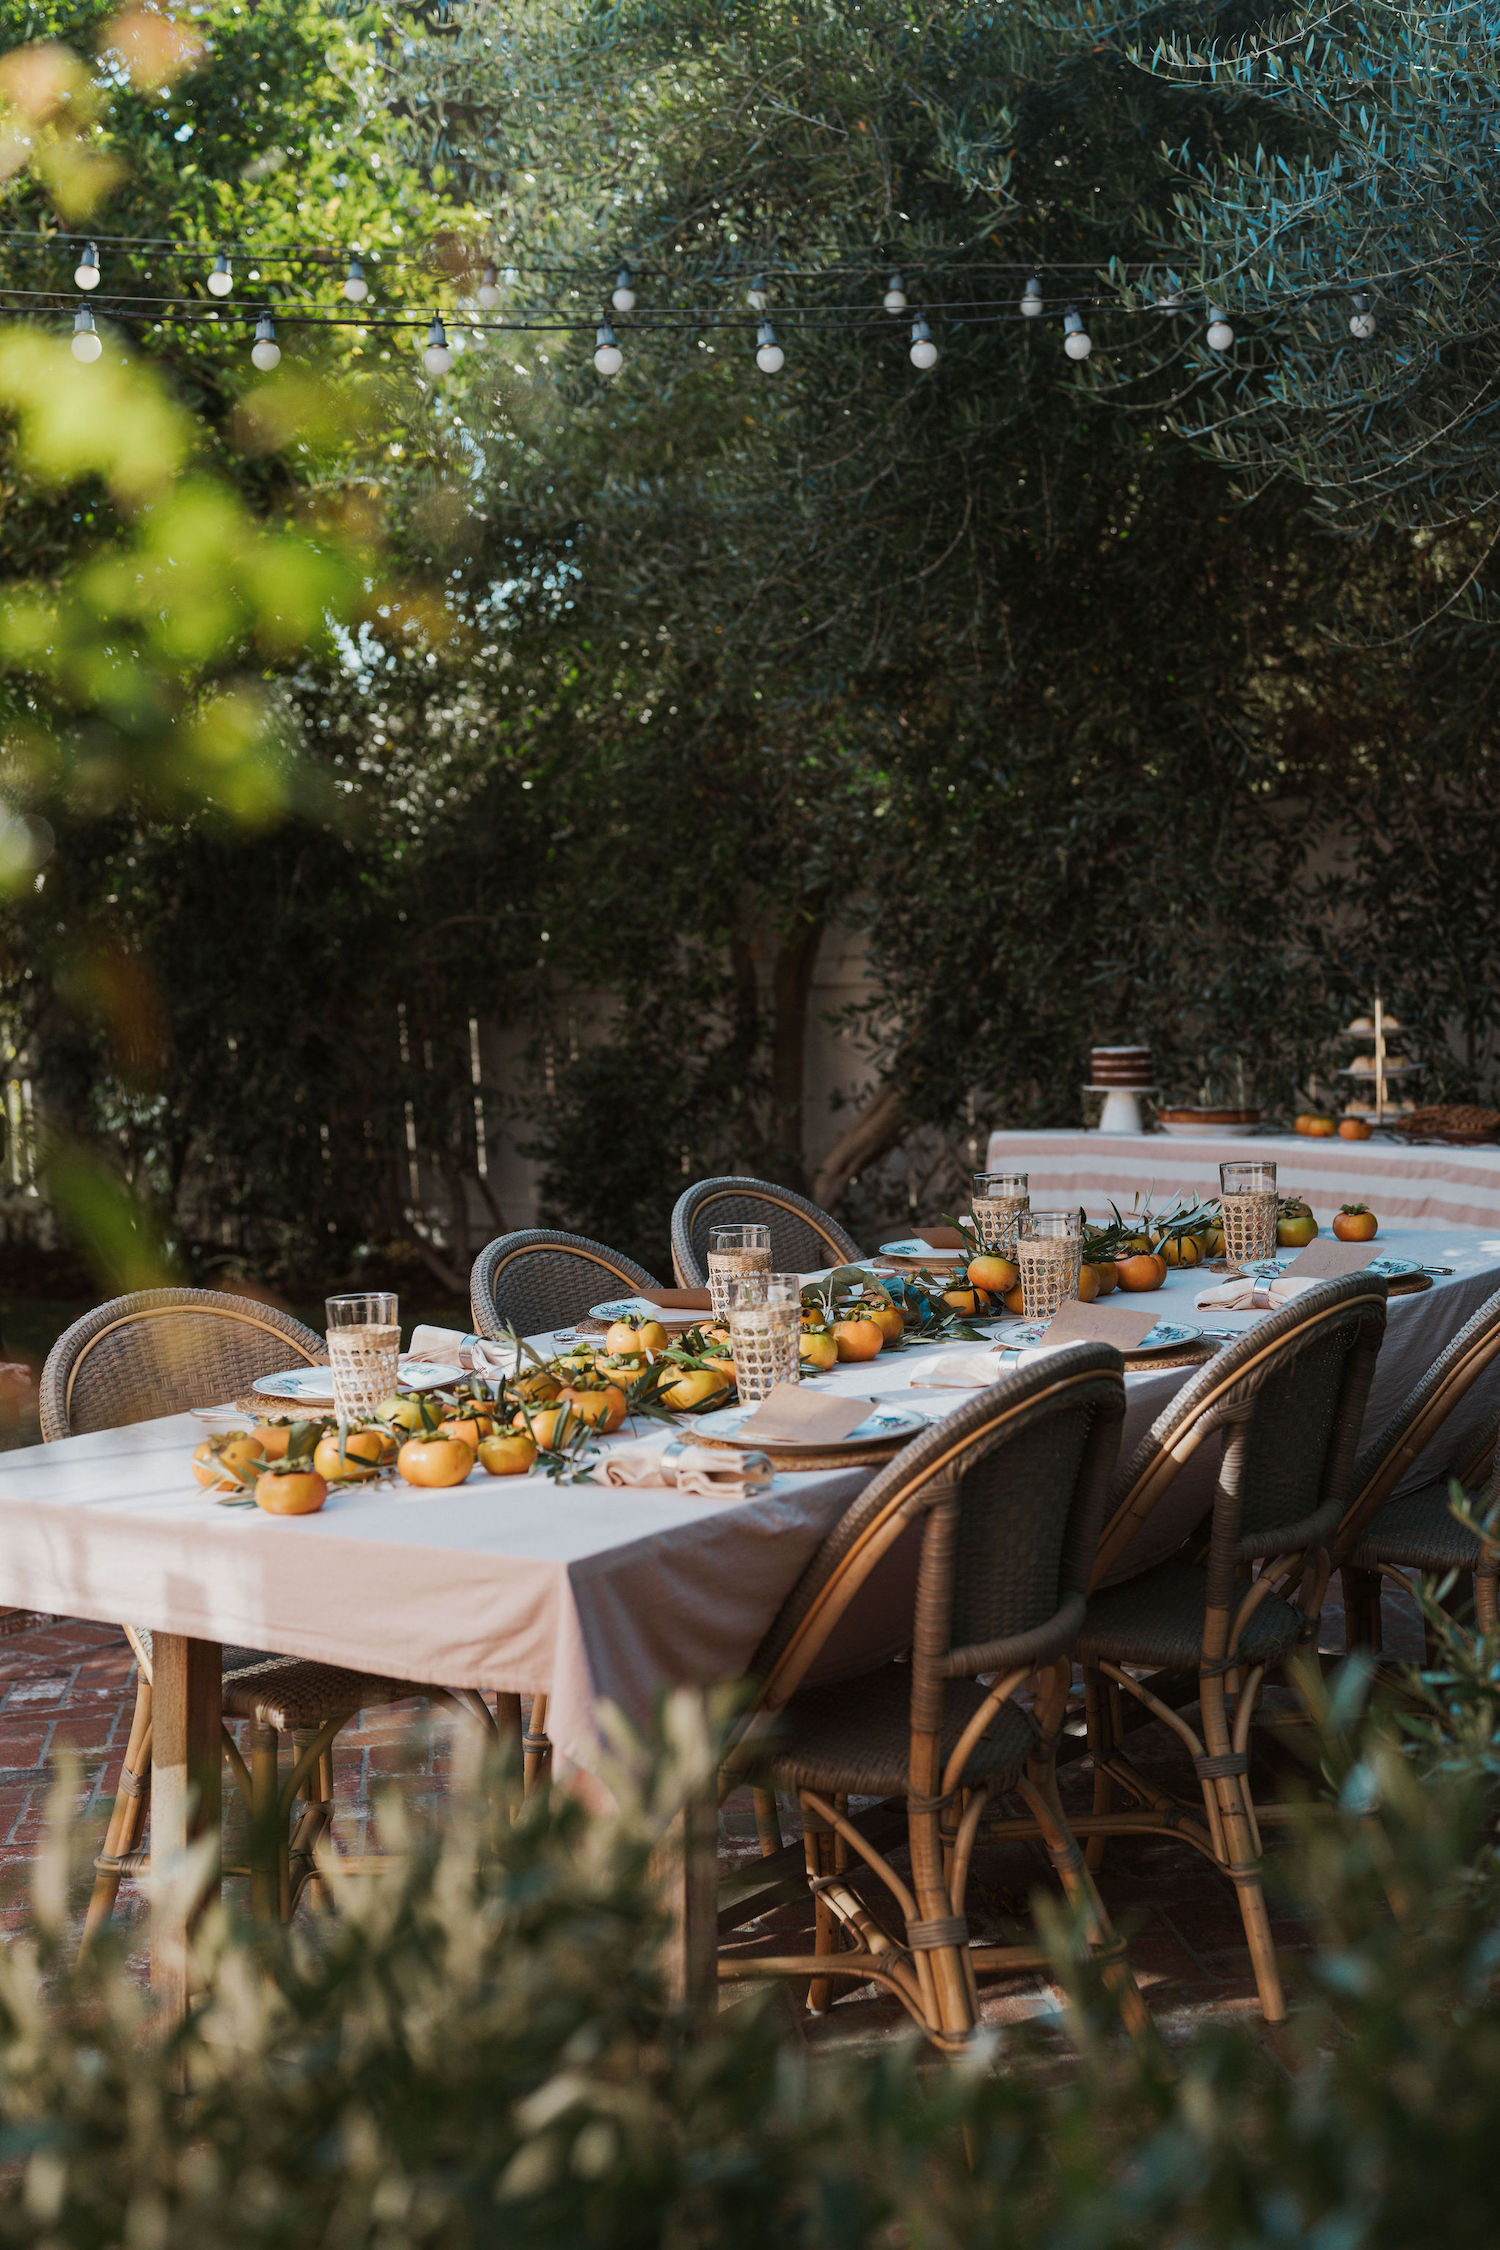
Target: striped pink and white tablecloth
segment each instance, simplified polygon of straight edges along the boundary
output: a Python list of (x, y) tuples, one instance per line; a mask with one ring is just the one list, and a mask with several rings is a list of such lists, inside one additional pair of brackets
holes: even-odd
[(1315, 1140), (1297, 1135), (1249, 1135), (1242, 1138), (1178, 1137), (1165, 1134), (1107, 1135), (1079, 1130), (994, 1132), (987, 1147), (989, 1168), (1027, 1171), (1033, 1208), (1083, 1206), (1091, 1216), (1106, 1216), (1111, 1200), (1126, 1210), (1137, 1193), (1159, 1206), (1181, 1196), (1218, 1194), (1218, 1164), (1241, 1159), (1276, 1161), (1280, 1193), (1304, 1198), (1324, 1224), (1344, 1201), (1364, 1201), (1383, 1219), (1400, 1223), (1475, 1227), (1500, 1235), (1500, 1147), (1411, 1146), (1378, 1136), (1367, 1141)]

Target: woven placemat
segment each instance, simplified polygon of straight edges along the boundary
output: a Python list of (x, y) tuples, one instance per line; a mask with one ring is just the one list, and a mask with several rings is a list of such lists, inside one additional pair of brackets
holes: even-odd
[[(765, 1443), (755, 1448), (769, 1457), (774, 1466), (791, 1469), (825, 1469), (867, 1465), (873, 1468), (885, 1464), (922, 1432), (914, 1430), (908, 1436), (878, 1444), (840, 1445), (817, 1449), (779, 1446), (774, 1443)], [(729, 1452), (744, 1452), (744, 1448), (694, 1432), (689, 1442)]]

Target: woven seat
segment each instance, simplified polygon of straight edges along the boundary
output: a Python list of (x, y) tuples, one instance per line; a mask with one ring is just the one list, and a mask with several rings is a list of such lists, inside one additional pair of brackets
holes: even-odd
[[(1195, 1667), (1201, 1659), (1209, 1602), (1208, 1571), (1193, 1563), (1170, 1562), (1091, 1598), (1077, 1647), (1080, 1660), (1087, 1664), (1104, 1662), (1169, 1670)], [(1248, 1664), (1266, 1666), (1282, 1663), (1293, 1654), (1306, 1629), (1306, 1617), (1274, 1592), (1260, 1601), (1250, 1616), (1236, 1646)]]
[(671, 1237), (674, 1270), (679, 1286), (701, 1288), (707, 1284), (709, 1235), (713, 1226), (750, 1223), (766, 1225), (770, 1229), (772, 1270), (803, 1273), (858, 1260), (863, 1255), (851, 1236), (827, 1213), (791, 1189), (749, 1177), (727, 1176), (698, 1181), (679, 1197), (672, 1216)]
[[(1123, 1362), (1109, 1346), (1079, 1343), (991, 1387), (920, 1436), (873, 1478), (807, 1568), (751, 1664), (759, 1692), (728, 1758), (728, 1772), (767, 1775), (798, 1794), (815, 1925), (813, 1954), (724, 1954), (721, 1975), (803, 1978), (813, 2010), (826, 2008), (833, 1978), (878, 1984), (895, 1995), (938, 2046), (960, 2046), (978, 2023), (978, 1973), (1042, 1965), (1043, 1948), (971, 1946), (962, 1909), (978, 1824), (992, 1798), (1014, 1792), (1027, 1806), (1132, 2028), (1145, 2025), (1139, 1996), (1073, 1839), (1057, 1791), (1054, 1751), (1071, 1681), (1071, 1655), (1123, 1409)], [(908, 1532), (919, 1545), (909, 1662), (885, 1662), (837, 1685), (803, 1685), (839, 1621)], [(904, 1799), (911, 1877), (900, 1875), (847, 1815), (851, 1794)], [(854, 1857), (875, 1873), (900, 1912), (901, 1936), (886, 1930), (849, 1878)], [(1029, 1682), (1036, 1690), (1031, 1712), (1014, 1699)]]
[(541, 1229), (514, 1232), (495, 1239), (477, 1254), (471, 1272), (471, 1315), (476, 1333), (490, 1340), (502, 1338), (509, 1328), (524, 1337), (568, 1326), (586, 1316), (594, 1302), (661, 1286), (653, 1275), (625, 1255), (582, 1236)]
[[(1330, 1545), (1353, 1488), (1355, 1447), (1387, 1314), (1384, 1281), (1360, 1273), (1319, 1285), (1254, 1325), (1211, 1361), (1176, 1394), (1115, 1481), (1080, 1639), (1094, 1807), (1073, 1821), (1097, 1867), (1108, 1839), (1133, 1832), (1173, 1834), (1201, 1851), (1234, 1883), (1266, 2020), (1281, 2021), (1285, 2004), (1259, 1876), (1259, 1823), (1248, 1780), (1250, 1731), (1265, 1671), (1284, 1662), (1314, 1633), (1330, 1566)], [(1201, 1534), (1192, 1552), (1119, 1583), (1101, 1587), (1188, 1461), (1209, 1444), (1223, 1447), (1204, 1556)], [(1123, 1699), (1134, 1697), (1175, 1730), (1192, 1756), (1201, 1802), (1167, 1796), (1124, 1752)], [(1198, 1728), (1158, 1698), (1141, 1672), (1197, 1670)]]
[[(1335, 1562), (1343, 1574), (1347, 1644), (1380, 1652), (1382, 1641), (1380, 1574), (1408, 1571), (1471, 1573), (1476, 1616), (1482, 1629), (1493, 1630), (1497, 1622), (1497, 1574), (1500, 1562), (1494, 1543), (1479, 1538), (1456, 1520), (1449, 1507), (1449, 1479), (1457, 1479), (1480, 1517), (1495, 1500), (1494, 1457), (1500, 1413), (1500, 1294), (1493, 1295), (1470, 1317), (1362, 1455), (1356, 1471), (1354, 1496), (1335, 1539)], [(1408, 1494), (1395, 1490), (1424, 1454), (1444, 1440), (1445, 1426), (1478, 1386), (1483, 1410), (1478, 1430), (1469, 1434), (1461, 1449), (1449, 1439), (1450, 1463)]]
[[(807, 1689), (792, 1699), (779, 1716), (772, 1776), (779, 1787), (884, 1796), (906, 1792), (911, 1742), (911, 1668), (894, 1663), (882, 1671), (837, 1684)], [(987, 1781), (1000, 1789), (1008, 1788), (1038, 1745), (1038, 1729), (1029, 1712), (1007, 1703), (967, 1755), (957, 1786)], [(963, 1728), (985, 1701), (987, 1692), (971, 1680), (950, 1682), (943, 1704), (941, 1756), (945, 1763), (956, 1747)]]
[[(121, 1426), (195, 1406), (218, 1404), (249, 1389), (256, 1378), (296, 1364), (327, 1364), (323, 1340), (291, 1316), (247, 1298), (191, 1289), (167, 1289), (120, 1297), (95, 1309), (70, 1327), (49, 1353), (39, 1386), (43, 1440)], [(410, 1683), (252, 1649), (230, 1647), (221, 1652), (222, 1712), (250, 1724), (250, 1768), (227, 1737), (225, 1747), (262, 1837), (276, 1831), (279, 1865), (252, 1868), (252, 1895), (259, 1909), (290, 1912), (303, 1884), (314, 1877), (311, 1847), (331, 1816), (333, 1735), (362, 1708), (435, 1692), (472, 1710), (473, 1701)], [(139, 1665), (128, 1745), (85, 1925), (85, 1944), (113, 1909), (122, 1874), (140, 1872), (148, 1861), (140, 1846), (148, 1803), (152, 1723), (153, 1635), (142, 1627), (125, 1628)], [(278, 1746), (281, 1735), (313, 1734), (316, 1754), (300, 1784), (307, 1804), (294, 1839), (279, 1818)]]

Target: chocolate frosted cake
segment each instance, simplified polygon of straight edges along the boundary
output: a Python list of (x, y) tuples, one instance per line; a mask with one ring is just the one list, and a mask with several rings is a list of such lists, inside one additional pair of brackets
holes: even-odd
[(1094, 1048), (1091, 1053), (1092, 1085), (1098, 1088), (1148, 1089), (1152, 1083), (1151, 1050), (1144, 1046), (1107, 1046)]

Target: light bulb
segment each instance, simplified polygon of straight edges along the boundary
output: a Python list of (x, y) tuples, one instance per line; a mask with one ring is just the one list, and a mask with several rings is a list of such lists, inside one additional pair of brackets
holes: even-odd
[(91, 242), (85, 246), (73, 275), (78, 289), (89, 291), (97, 287), (100, 279), (98, 252), (95, 244)]
[(1348, 325), (1351, 335), (1362, 341), (1368, 340), (1375, 335), (1377, 327), (1377, 317), (1371, 309), (1368, 296), (1363, 292), (1357, 292), (1352, 299), (1353, 312)]
[(902, 275), (898, 272), (892, 272), (889, 277), (887, 288), (883, 300), (884, 311), (891, 314), (897, 314), (906, 310), (908, 302)]
[(767, 320), (763, 320), (758, 324), (756, 362), (761, 371), (767, 374), (780, 372), (784, 364), (784, 352), (777, 342), (773, 325)]
[(1217, 353), (1228, 350), (1235, 341), (1235, 333), (1222, 308), (1210, 304), (1209, 311), (1209, 323), (1206, 333), (1206, 341), (1209, 348)]
[(484, 309), (494, 311), (500, 304), (497, 269), (493, 262), (487, 262), (483, 269), (480, 283), (476, 292), (477, 303)]
[(615, 311), (622, 313), (628, 313), (635, 309), (637, 301), (636, 293), (632, 287), (629, 268), (622, 265), (618, 273), (616, 285), (612, 294), (612, 304)]
[(912, 324), (910, 356), (913, 365), (919, 369), (925, 370), (935, 366), (938, 356), (938, 350), (931, 338), (929, 325), (925, 318), (919, 317)]
[(1092, 349), (1092, 342), (1085, 328), (1083, 317), (1075, 310), (1070, 309), (1064, 317), (1064, 347), (1066, 355), (1072, 360), (1082, 362), (1088, 358)]
[(207, 277), (207, 288), (216, 298), (224, 298), (232, 292), (233, 278), (227, 254), (220, 252), (216, 256), (213, 268)]
[(369, 286), (365, 278), (362, 262), (357, 256), (350, 255), (343, 293), (348, 302), (358, 304), (365, 302), (369, 295)]
[(1042, 315), (1044, 304), (1039, 278), (1033, 276), (1027, 283), (1019, 305), (1020, 312), (1029, 319)]
[(768, 292), (766, 278), (763, 273), (757, 273), (753, 278), (747, 296), (748, 306), (758, 312), (764, 312), (768, 304)]
[(608, 320), (601, 320), (596, 331), (596, 348), (594, 356), (594, 364), (598, 373), (605, 377), (612, 377), (620, 372), (623, 362), (623, 355), (617, 344), (612, 326)]
[(258, 319), (251, 357), (256, 368), (265, 372), (272, 370), (280, 363), (281, 355), (280, 349), (275, 340), (274, 324), (270, 315), (264, 314)]
[(427, 372), (434, 377), (446, 376), (452, 369), (452, 353), (448, 346), (444, 327), (440, 317), (434, 313), (429, 328), (428, 341), (423, 353), (423, 364)]
[(102, 341), (96, 331), (92, 313), (85, 307), (75, 315), (74, 330), (71, 347), (74, 358), (82, 363), (90, 363), (98, 360), (102, 352)]
[(1183, 298), (1180, 291), (1173, 285), (1156, 299), (1154, 309), (1160, 314), (1169, 316), (1180, 312), (1183, 307)]

